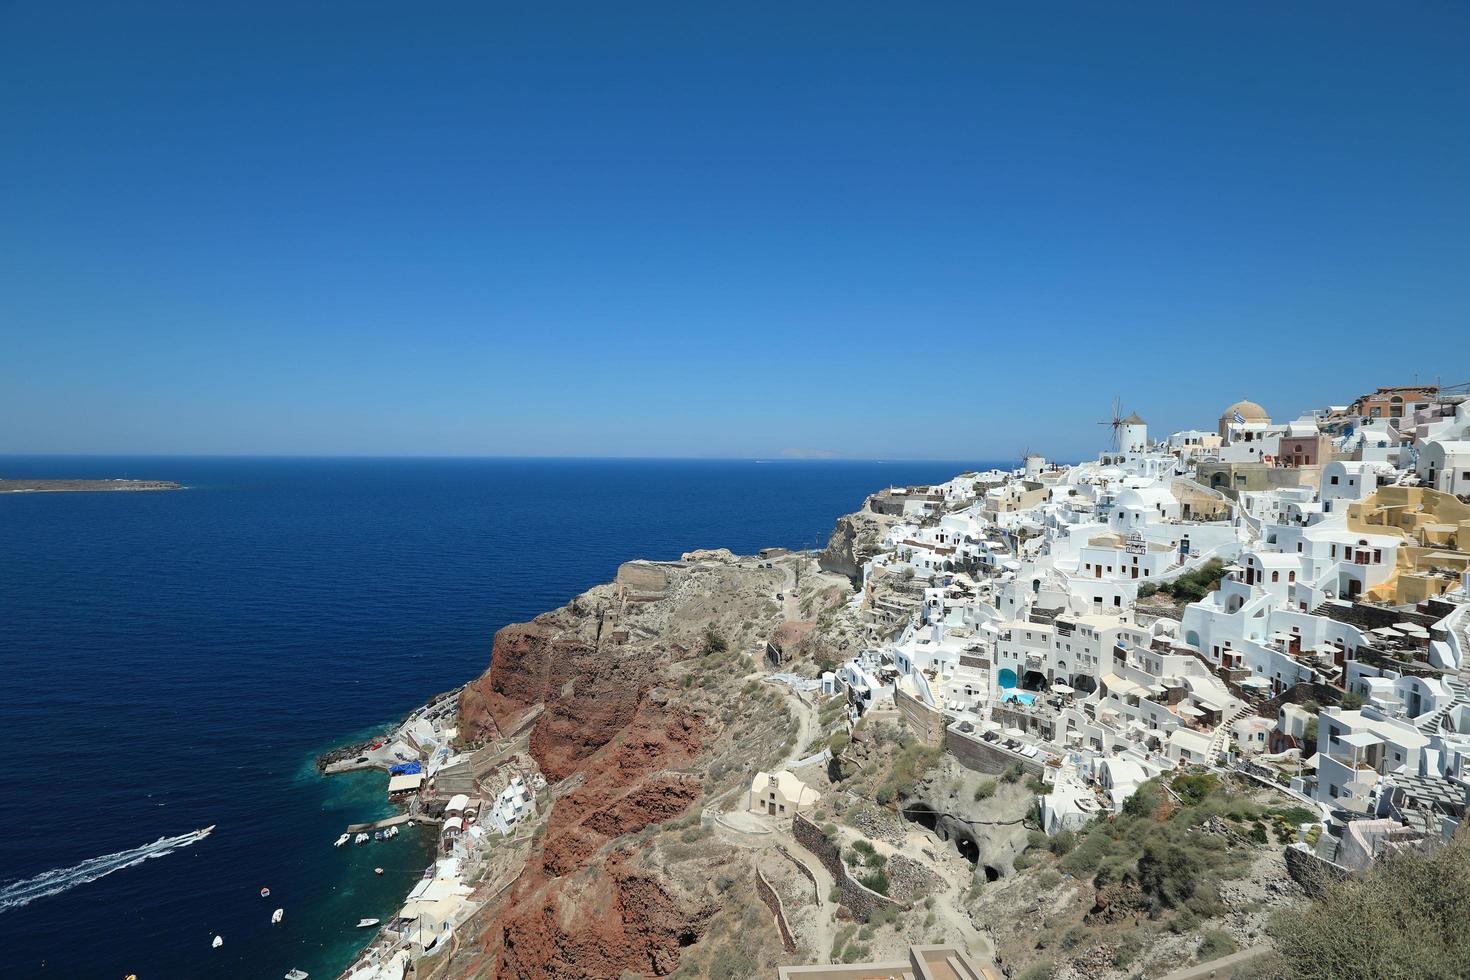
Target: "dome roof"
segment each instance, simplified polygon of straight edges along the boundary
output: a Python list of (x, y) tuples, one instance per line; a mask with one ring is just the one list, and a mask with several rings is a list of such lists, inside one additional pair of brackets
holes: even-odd
[(1258, 404), (1248, 400), (1240, 400), (1226, 408), (1221, 417), (1223, 419), (1230, 419), (1237, 413), (1249, 422), (1270, 422), (1270, 417), (1263, 407)]

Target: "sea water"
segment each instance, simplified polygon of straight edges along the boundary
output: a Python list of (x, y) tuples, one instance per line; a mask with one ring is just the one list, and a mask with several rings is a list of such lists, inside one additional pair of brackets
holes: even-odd
[[(968, 467), (959, 463), (544, 460), (0, 457), (0, 475), (45, 478), (149, 478), (186, 483), (186, 491), (0, 494), (0, 652), (6, 776), (0, 799), (0, 955), (14, 977), (274, 978), (297, 966), (320, 978), (334, 977), (368, 937), (354, 928), (359, 917), (390, 918), (433, 854), (432, 832), (408, 827), (393, 841), (332, 848), (345, 825), (390, 814), (382, 773), (317, 776), (314, 756), (342, 742), (379, 731), (433, 695), (471, 679), (487, 667), (494, 629), (556, 607), (635, 557), (669, 559), (694, 548), (812, 547), (824, 543), (834, 520), (881, 486), (943, 481)], [(189, 833), (212, 823), (214, 834), (189, 843)]]

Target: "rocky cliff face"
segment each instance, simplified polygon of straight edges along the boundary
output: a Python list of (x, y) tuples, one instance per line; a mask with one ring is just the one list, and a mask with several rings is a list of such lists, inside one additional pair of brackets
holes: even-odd
[[(682, 877), (650, 864), (646, 836), (672, 821), (695, 820), (713, 753), (730, 751), (730, 720), (722, 710), (754, 664), (736, 648), (755, 649), (780, 618), (772, 597), (785, 583), (784, 572), (716, 553), (699, 553), (691, 561), (664, 565), (638, 562), (626, 564), (614, 583), (597, 587), (560, 609), (496, 634), (490, 669), (460, 692), (460, 736), (472, 745), (521, 737), (551, 786), (551, 810), (518, 878), (466, 932), (479, 947), (472, 966), (449, 971), (452, 976), (538, 978), (614, 978), (625, 971), (653, 977), (670, 973), (720, 907), (707, 872)], [(767, 719), (758, 723), (779, 745), (784, 733)]]
[[(701, 796), (699, 778), (674, 771), (698, 758), (702, 745), (701, 720), (677, 707), (661, 686), (670, 660), (684, 651), (676, 644), (626, 644), (613, 624), (620, 620), (630, 596), (623, 586), (606, 586), (528, 624), (506, 627), (495, 638), (491, 669), (461, 692), (460, 727), (471, 742), (513, 735), (529, 724), (529, 749), (545, 777), (559, 788), (542, 839), (493, 924), (485, 930), (497, 977), (614, 977), (624, 970), (664, 973), (677, 961), (680, 945), (694, 940), (709, 910), (698, 902), (685, 906), (651, 876), (634, 870), (626, 851), (597, 854), (611, 839), (681, 815)], [(589, 883), (579, 873), (600, 863), (605, 871)]]
[(897, 518), (874, 511), (872, 507), (873, 498), (869, 497), (860, 511), (839, 518), (827, 545), (818, 557), (821, 570), (844, 576), (856, 584), (860, 580), (862, 565), (881, 550), (882, 539)]

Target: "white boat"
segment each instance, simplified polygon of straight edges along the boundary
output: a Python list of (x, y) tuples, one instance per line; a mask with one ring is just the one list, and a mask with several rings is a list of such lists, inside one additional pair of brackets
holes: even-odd
[(262, 887), (260, 890), (260, 896), (263, 898), (268, 898), (270, 895), (270, 889), (267, 887)]
[(381, 867), (375, 867), (374, 870), (375, 875), (381, 875), (384, 873), (384, 869)]
[(351, 834), (344, 833), (335, 841), (334, 846), (339, 848), (348, 842), (351, 838)]
[(359, 920), (356, 927), (359, 928), (368, 928), (378, 925), (380, 920), (375, 918), (364, 918)]
[(369, 839), (369, 835), (360, 831), (354, 839), (354, 843), (360, 845), (368, 841)]
[(271, 920), (271, 924), (278, 924), (282, 921), (284, 912), (282, 908), (278, 908), (272, 913)]
[(309, 975), (307, 972), (298, 968), (293, 968), (285, 975), (285, 980), (305, 980)]
[(212, 942), (212, 948), (220, 948), (223, 944), (223, 940), (220, 935), (216, 935)]

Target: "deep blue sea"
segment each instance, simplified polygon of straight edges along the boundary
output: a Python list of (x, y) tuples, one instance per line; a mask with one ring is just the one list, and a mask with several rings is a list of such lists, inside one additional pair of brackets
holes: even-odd
[[(394, 721), (431, 695), (467, 681), (487, 667), (494, 630), (558, 606), (634, 557), (671, 558), (696, 547), (809, 547), (825, 542), (834, 520), (882, 485), (942, 481), (967, 467), (960, 463), (388, 459), (0, 457), (2, 476), (167, 479), (188, 485), (181, 492), (0, 494), (0, 661), (3, 665), (5, 779), (0, 798), (0, 907), (0, 958), (11, 977), (108, 978), (282, 977), (293, 965), (328, 979), (347, 965), (363, 938), (353, 927), (358, 917), (388, 918), (431, 856), (430, 842), (413, 830), (388, 843), (333, 850), (332, 842), (346, 824), (387, 814), (384, 776), (373, 774), (319, 778), (311, 765), (317, 753)], [(213, 836), (118, 870), (150, 845), (212, 824)], [(282, 926), (267, 922), (276, 907), (286, 909)]]

